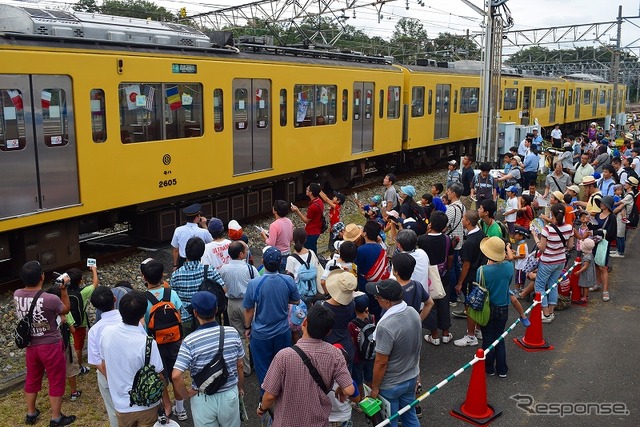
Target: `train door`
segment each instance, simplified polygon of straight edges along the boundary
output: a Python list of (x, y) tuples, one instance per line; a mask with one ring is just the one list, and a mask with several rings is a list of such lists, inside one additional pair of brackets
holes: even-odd
[(532, 87), (524, 87), (523, 93), (522, 108), (522, 115), (520, 124), (525, 126), (529, 125), (530, 119), (531, 99), (531, 95)]
[(592, 97), (593, 95), (592, 106), (592, 117), (594, 117), (594, 119), (597, 115), (597, 108), (599, 100), (599, 93), (598, 89), (595, 89), (591, 92), (593, 92)]
[(555, 120), (556, 113), (557, 93), (557, 88), (552, 86), (550, 94), (549, 117), (549, 122), (554, 124)]
[(609, 89), (607, 93), (607, 103), (606, 101), (607, 109), (606, 113), (607, 115), (611, 114), (611, 108), (612, 96), (611, 89)]
[(0, 161), (0, 199), (4, 201), (0, 206), (0, 218), (3, 218), (79, 204), (78, 172), (71, 81), (68, 76), (12, 75), (3, 75), (0, 90)]
[(574, 118), (579, 120), (580, 116), (580, 106), (582, 101), (581, 96), (582, 91), (581, 88), (576, 88), (575, 109), (575, 113)]
[(272, 167), (271, 112), (271, 84), (269, 80), (259, 79), (233, 79), (233, 121), (234, 125), (233, 134), (233, 173), (236, 175), (269, 169)]
[(352, 153), (354, 154), (373, 150), (374, 106), (375, 87), (373, 82), (354, 82), (353, 88), (352, 121)]
[(450, 115), (450, 99), (451, 85), (436, 84), (436, 97), (435, 120), (434, 139), (444, 139), (449, 137)]

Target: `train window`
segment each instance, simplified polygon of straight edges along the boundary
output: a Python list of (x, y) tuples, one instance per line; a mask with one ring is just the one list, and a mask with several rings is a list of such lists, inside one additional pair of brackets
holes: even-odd
[(287, 125), (287, 90), (285, 89), (281, 89), (280, 92), (280, 126), (284, 127), (285, 126)]
[(66, 94), (63, 89), (42, 89), (40, 96), (41, 100), (44, 137), (45, 146), (52, 147), (66, 146), (68, 143), (68, 129), (66, 99)]
[(362, 91), (359, 89), (354, 89), (353, 110), (353, 120), (356, 121), (360, 120), (361, 116), (362, 102)]
[(388, 90), (387, 107), (387, 119), (398, 119), (400, 116), (400, 86), (389, 86)]
[(599, 103), (601, 104), (605, 104), (606, 102), (606, 92), (605, 90), (601, 90), (600, 92), (600, 96)]
[(270, 105), (269, 89), (263, 88), (257, 88), (255, 92), (256, 118), (255, 119), (257, 128), (267, 128), (269, 124), (269, 115)]
[(234, 112), (233, 110), (234, 118), (233, 116), (234, 128), (237, 130), (248, 130), (248, 110), (249, 106), (248, 91), (242, 88), (235, 89), (234, 98)]
[(348, 119), (348, 91), (347, 89), (343, 89), (342, 96), (342, 120), (345, 121)]
[(428, 114), (431, 115), (432, 113), (432, 105), (433, 91), (431, 90), (429, 90), (428, 101)]
[(504, 92), (503, 110), (517, 110), (518, 89), (516, 88), (506, 88)]
[(194, 137), (201, 136), (203, 132), (202, 111), (202, 84), (192, 84), (168, 83), (161, 84), (141, 83), (122, 83), (119, 87), (119, 101), (122, 143), (129, 143)]
[(569, 89), (568, 92), (568, 97), (567, 102), (568, 100), (568, 105), (573, 105), (573, 89)]
[(468, 113), (477, 113), (479, 110), (479, 88), (467, 87), (461, 87), (461, 95), (460, 112), (461, 114)]
[(565, 91), (566, 90), (562, 89), (559, 94), (558, 101), (558, 105), (560, 106), (564, 106), (565, 104)]
[(223, 99), (223, 93), (222, 89), (214, 89), (213, 96), (214, 121), (214, 131), (219, 132), (223, 131), (224, 127), (224, 122)]
[(22, 93), (16, 89), (4, 89), (0, 91), (0, 151), (16, 151), (24, 149), (26, 145), (26, 138), (24, 118), (24, 110)]
[(381, 89), (379, 92), (379, 118), (383, 118), (384, 110), (384, 90)]
[(411, 105), (411, 117), (424, 117), (424, 106), (425, 98), (424, 100), (425, 91), (425, 87), (419, 87), (415, 86), (412, 88)]
[(365, 94), (364, 111), (365, 119), (371, 119), (374, 106), (373, 105), (373, 90), (371, 89), (367, 89), (365, 90)]
[(458, 92), (456, 89), (454, 92), (454, 100), (453, 104), (454, 112), (455, 113), (457, 112), (458, 96)]
[(546, 105), (547, 90), (545, 89), (539, 89), (537, 90), (536, 91), (536, 100), (535, 107), (538, 108), (544, 108)]
[(296, 117), (295, 127), (299, 127), (324, 125), (336, 123), (336, 118), (337, 86), (294, 85), (294, 97), (296, 101), (295, 111)]
[(92, 134), (93, 142), (100, 143), (105, 142), (107, 137), (106, 120), (105, 95), (103, 89), (92, 89), (90, 92), (90, 100), (91, 116)]
[(591, 90), (584, 90), (583, 93), (583, 104), (590, 104), (591, 102)]

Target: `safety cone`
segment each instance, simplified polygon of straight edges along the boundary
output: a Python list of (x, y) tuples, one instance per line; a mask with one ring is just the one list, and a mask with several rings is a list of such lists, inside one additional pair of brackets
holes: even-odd
[(477, 349), (476, 356), (479, 360), (473, 367), (465, 402), (450, 411), (452, 416), (471, 424), (484, 426), (490, 423), (502, 414), (502, 411), (487, 403), (486, 377), (485, 368), (485, 357), (483, 349)]
[[(554, 347), (544, 340), (542, 329), (542, 306), (538, 303), (533, 308), (529, 316), (531, 324), (526, 330), (524, 337), (514, 338), (514, 342), (524, 350), (530, 352), (549, 350), (553, 350)], [(541, 294), (537, 291), (535, 294), (535, 301), (540, 302), (541, 300)]]
[(570, 275), (571, 298), (571, 302), (575, 304), (582, 304), (581, 299), (580, 301), (581, 295), (581, 290), (579, 286), (579, 276), (574, 273), (579, 270), (581, 263), (581, 257), (577, 257), (575, 260), (576, 265), (573, 271)]

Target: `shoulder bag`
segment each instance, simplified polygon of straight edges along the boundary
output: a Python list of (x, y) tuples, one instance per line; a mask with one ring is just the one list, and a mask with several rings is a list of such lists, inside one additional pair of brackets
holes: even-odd
[(490, 316), (490, 298), (489, 293), (485, 286), (483, 271), (482, 266), (479, 270), (480, 278), (480, 283), (474, 283), (466, 299), (465, 303), (469, 306), (467, 310), (467, 315), (478, 324), (481, 326), (485, 326), (488, 324)]
[(319, 373), (315, 367), (306, 353), (296, 345), (293, 345), (291, 348), (298, 354), (307, 368), (309, 372), (313, 379), (324, 394), (328, 394), (331, 390), (327, 387)]

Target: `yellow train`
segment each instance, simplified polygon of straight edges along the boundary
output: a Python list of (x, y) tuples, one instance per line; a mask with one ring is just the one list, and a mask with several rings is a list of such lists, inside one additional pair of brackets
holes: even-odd
[[(266, 48), (257, 53), (243, 53), (234, 48), (212, 48), (208, 36), (183, 25), (135, 19), (0, 5), (0, 182), (0, 275), (10, 275), (27, 259), (37, 259), (48, 269), (80, 260), (78, 234), (124, 220), (132, 222), (136, 234), (155, 240), (169, 240), (175, 226), (181, 224), (180, 208), (193, 201), (202, 202), (204, 214), (219, 216), (224, 222), (270, 211), (274, 199), (294, 200), (311, 178), (338, 187), (363, 174), (372, 165), (381, 168), (397, 164), (432, 165), (437, 158), (475, 149), (480, 75), (423, 67), (400, 67), (379, 59), (289, 49), (284, 55)], [(611, 85), (575, 82), (561, 79), (504, 77), (502, 114), (505, 119), (537, 117), (542, 127), (557, 122), (578, 125), (610, 115)], [(538, 102), (538, 92), (545, 91), (544, 101)], [(521, 113), (529, 106), (528, 117)]]

